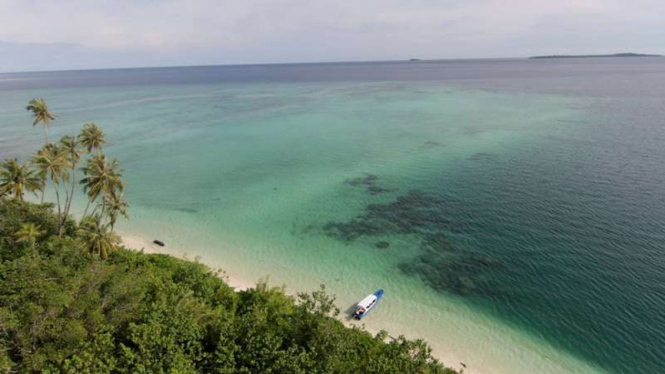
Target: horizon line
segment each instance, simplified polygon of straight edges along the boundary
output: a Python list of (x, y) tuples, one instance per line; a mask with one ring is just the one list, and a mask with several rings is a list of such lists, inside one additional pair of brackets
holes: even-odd
[(420, 58), (414, 57), (407, 59), (373, 60), (358, 60), (324, 61), (278, 62), (258, 62), (242, 63), (196, 64), (153, 66), (133, 66), (111, 67), (100, 67), (69, 69), (39, 70), (11, 71), (0, 71), (0, 75), (13, 74), (48, 73), (69, 72), (102, 71), (117, 70), (163, 69), (188, 68), (236, 67), (253, 66), (305, 65), (344, 64), (381, 63), (419, 63), (436, 62), (459, 61), (500, 60), (528, 60), (537, 57), (595, 57), (602, 58), (613, 55), (624, 54), (632, 54), (648, 56), (657, 56), (661, 57), (664, 55), (627, 52), (619, 52), (615, 53), (583, 55), (572, 54), (537, 55), (514, 57), (471, 57), (449, 58)]
[(0, 71), (0, 74), (18, 74), (41, 73), (70, 72), (117, 70), (127, 70), (171, 68), (215, 67), (230, 67), (253, 66), (297, 65), (339, 64), (362, 63), (396, 63), (403, 62), (407, 63), (430, 62), (457, 61), (490, 60), (510, 60), (527, 59), (530, 57), (485, 57), (463, 58), (442, 58), (430, 59), (413, 57), (415, 58), (388, 60), (358, 60), (336, 61), (315, 61), (293, 62), (268, 62), (246, 63), (197, 64), (187, 65), (142, 66), (107, 67), (91, 68), (67, 69), (43, 70), (9, 71)]

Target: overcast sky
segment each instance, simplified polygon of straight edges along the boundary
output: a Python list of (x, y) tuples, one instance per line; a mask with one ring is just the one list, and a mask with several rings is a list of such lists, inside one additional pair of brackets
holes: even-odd
[(329, 61), (387, 60), (416, 58), (431, 59), (505, 57), (518, 57), (543, 54), (611, 53), (620, 52), (665, 53), (665, 0), (330, 0), (52, 0), (0, 0), (0, 71), (22, 71), (122, 67)]

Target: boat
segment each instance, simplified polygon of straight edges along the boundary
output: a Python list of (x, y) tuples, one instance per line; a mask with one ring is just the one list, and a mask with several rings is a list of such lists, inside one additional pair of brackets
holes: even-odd
[(381, 288), (374, 293), (369, 295), (356, 304), (356, 312), (352, 315), (359, 320), (366, 316), (372, 309), (376, 306), (383, 296), (384, 291)]

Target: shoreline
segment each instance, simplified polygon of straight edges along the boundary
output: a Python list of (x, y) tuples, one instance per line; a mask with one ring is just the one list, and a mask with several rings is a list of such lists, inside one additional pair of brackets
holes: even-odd
[[(149, 254), (162, 254), (189, 261), (195, 261), (204, 265), (213, 270), (218, 270), (202, 260), (201, 262), (199, 257), (191, 258), (187, 252), (173, 253), (169, 251), (164, 247), (158, 246), (148, 239), (137, 235), (123, 234), (118, 233), (121, 239), (122, 246), (129, 250), (139, 251)], [(502, 374), (495, 371), (492, 372), (481, 369), (475, 366), (471, 369), (470, 365), (462, 365), (465, 361), (451, 355), (444, 355), (439, 351), (434, 349), (432, 342), (425, 340), (432, 350), (432, 356), (441, 362), (446, 366), (458, 371), (462, 371), (466, 374)], [(260, 279), (252, 281), (235, 273), (228, 273), (225, 269), (220, 269), (221, 273), (217, 275), (222, 279), (237, 292), (254, 288)], [(353, 320), (346, 318), (343, 309), (338, 305), (340, 308), (340, 314), (336, 319), (343, 323), (348, 328), (359, 328), (375, 336), (380, 330), (369, 328), (364, 324), (353, 323)], [(299, 291), (291, 286), (290, 291), (285, 291), (287, 295), (293, 296)], [(388, 339), (395, 339), (395, 334), (388, 330)], [(396, 336), (403, 335), (410, 339), (415, 339), (402, 333)], [(453, 361), (455, 365), (451, 364)]]
[[(149, 240), (138, 236), (121, 234), (120, 236), (122, 244), (126, 249), (137, 251), (141, 251), (148, 254), (163, 254), (190, 261), (194, 260), (214, 270), (210, 265), (204, 262), (198, 261), (198, 258), (191, 259), (186, 252), (179, 253), (174, 254), (155, 244)], [(229, 274), (226, 270), (222, 270), (222, 273), (217, 275), (221, 278), (230, 286), (234, 288), (237, 291), (241, 291), (256, 287), (257, 282), (253, 282), (238, 276), (235, 274)]]
[[(117, 231), (127, 249), (152, 254), (163, 254), (205, 265), (212, 271), (220, 271), (217, 275), (237, 292), (254, 288), (259, 281), (266, 281), (269, 286), (284, 287), (286, 295), (293, 297), (299, 292), (313, 292), (315, 284), (326, 284), (328, 292), (336, 297), (336, 306), (340, 308), (340, 313), (336, 318), (348, 328), (357, 328), (374, 335), (382, 331), (388, 332), (388, 338), (393, 339), (398, 336), (403, 336), (410, 340), (422, 339), (430, 347), (432, 356), (447, 367), (466, 374), (527, 374), (531, 373), (564, 374), (580, 373), (591, 374), (605, 374), (603, 370), (537, 339), (532, 341), (530, 335), (522, 335), (508, 326), (488, 324), (486, 319), (476, 320), (472, 311), (466, 308), (452, 312), (444, 305), (444, 316), (426, 314), (416, 321), (408, 317), (429, 307), (418, 304), (399, 305), (400, 302), (410, 302), (395, 291), (393, 303), (385, 306), (383, 317), (360, 322), (348, 318), (347, 306), (358, 301), (348, 297), (352, 289), (340, 287), (336, 284), (328, 284), (324, 281), (314, 283), (308, 278), (290, 278), (278, 273), (284, 270), (277, 263), (266, 272), (265, 266), (252, 263), (245, 263), (215, 255), (207, 250), (220, 245), (218, 241), (188, 245), (193, 239), (207, 237), (208, 232), (196, 232), (195, 236), (188, 239), (180, 235), (173, 235), (174, 231), (166, 230), (162, 224), (158, 231), (133, 228), (127, 231), (121, 229)], [(242, 250), (238, 243), (228, 244), (225, 251), (227, 256)], [(440, 322), (454, 327), (444, 334), (436, 333)], [(166, 247), (161, 247), (151, 242), (153, 238), (166, 239)], [(473, 336), (473, 338), (457, 341), (458, 336)], [(277, 280), (270, 277), (273, 272)], [(409, 313), (401, 315), (407, 309)], [(225, 269), (232, 269), (231, 274)]]

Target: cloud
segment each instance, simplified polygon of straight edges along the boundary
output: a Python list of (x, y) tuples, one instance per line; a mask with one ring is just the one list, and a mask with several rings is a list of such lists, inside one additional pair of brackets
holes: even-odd
[[(492, 57), (525, 56), (536, 50), (540, 53), (586, 53), (593, 49), (610, 52), (638, 48), (644, 52), (665, 52), (661, 42), (665, 28), (657, 18), (665, 12), (665, 2), (658, 0), (482, 0), (453, 1), (449, 0), (283, 0), (279, 1), (237, 0), (4, 0), (0, 5), (0, 40), (5, 41), (0, 62), (0, 70), (20, 70), (130, 66), (267, 62), (399, 59), (416, 56), (426, 58)], [(44, 59), (46, 49), (52, 57)]]

